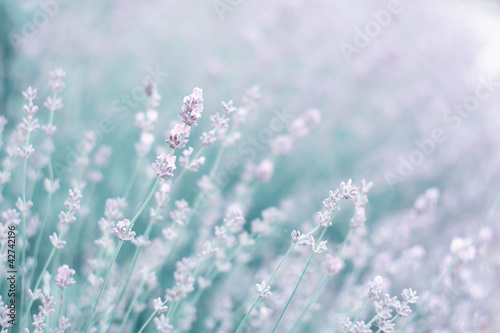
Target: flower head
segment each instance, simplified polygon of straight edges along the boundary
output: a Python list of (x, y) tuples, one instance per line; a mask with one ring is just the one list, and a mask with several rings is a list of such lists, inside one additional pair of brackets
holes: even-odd
[(157, 176), (159, 176), (163, 178), (169, 178), (173, 177), (173, 172), (176, 168), (175, 164), (176, 158), (176, 156), (169, 154), (168, 154), (163, 153), (158, 156), (157, 155), (157, 160), (152, 164), (154, 169), (157, 173)]
[(136, 233), (130, 230), (131, 229), (130, 224), (131, 226), (131, 222), (127, 219), (118, 222), (116, 227), (113, 230), (114, 233), (121, 241), (125, 241), (133, 239), (135, 237)]
[(203, 104), (202, 89), (198, 88), (194, 88), (193, 93), (190, 95), (185, 97), (184, 100), (183, 105), (179, 114), (180, 117), (186, 125), (191, 126), (197, 126), (196, 122), (201, 116), (203, 109)]
[(65, 289), (70, 286), (74, 285), (76, 282), (71, 276), (75, 274), (75, 270), (69, 268), (68, 265), (64, 265), (58, 268), (58, 272), (55, 278), (56, 284), (59, 288)]

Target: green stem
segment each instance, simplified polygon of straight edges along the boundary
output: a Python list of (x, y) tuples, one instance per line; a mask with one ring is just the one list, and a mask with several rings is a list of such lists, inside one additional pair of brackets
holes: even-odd
[[(114, 303), (114, 307), (112, 313), (110, 317), (112, 322), (114, 318), (117, 309), (125, 294), (125, 292), (131, 279), (132, 274), (134, 270), (139, 256), (142, 250), (142, 246), (136, 248), (131, 264), (128, 271), (127, 276), (123, 284), (122, 285), (118, 294), (119, 295), (118, 299)], [(153, 227), (153, 223), (150, 222), (144, 234), (145, 239), (147, 240), (151, 231)], [(130, 308), (132, 305), (131, 303)]]
[(113, 256), (110, 263), (107, 268), (104, 278), (103, 283), (99, 291), (97, 299), (94, 302), (90, 317), (85, 328), (85, 332), (88, 333), (93, 323), (93, 321), (98, 304), (101, 298), (107, 282), (113, 264), (116, 260), (118, 254), (124, 241), (120, 241), (114, 251)]
[[(20, 284), (21, 292), (20, 313), (23, 313), (24, 308), (25, 296), (25, 284), (26, 266), (25, 268), (26, 254), (27, 243), (26, 230), (27, 207), (26, 196), (26, 182), (27, 174), (26, 176), (27, 166), (27, 158), (25, 158), (23, 165), (23, 175), (22, 192), (23, 208), (22, 217), (21, 232), (21, 236), (23, 240), (23, 246), (21, 250), (21, 265), (20, 269), (21, 275)], [(32, 118), (29, 115), (28, 120), (28, 131), (26, 140), (25, 147), (29, 146), (31, 131)], [(31, 107), (33, 104), (31, 99), (29, 103)]]
[(315, 250), (316, 250), (320, 242), (324, 236), (328, 228), (324, 228), (324, 229), (320, 235), (319, 239), (318, 237), (316, 248), (314, 248), (312, 253), (309, 258), (305, 267), (298, 281), (295, 286), (293, 291), (287, 302), (278, 319), (274, 327), (272, 332), (274, 333), (276, 330), (280, 322), (292, 300), (294, 296), (297, 291), (300, 284), (315, 254)]
[(126, 200), (127, 199), (134, 184), (139, 172), (141, 164), (141, 158), (138, 158), (137, 161), (135, 168), (127, 186), (123, 196)]
[(368, 296), (368, 297), (364, 303), (362, 307), (358, 312), (356, 316), (349, 327), (346, 331), (349, 331), (352, 327), (358, 320), (361, 315), (361, 314), (365, 308), (371, 298), (371, 296)]
[[(88, 321), (85, 329), (85, 333), (89, 332), (94, 318), (97, 307), (107, 283), (111, 269), (114, 263), (123, 244), (123, 241), (120, 241), (117, 246), (105, 274), (104, 279), (97, 298), (94, 303), (89, 320)], [(133, 218), (128, 229), (128, 231), (132, 229), (136, 221), (143, 211), (153, 196), (156, 191), (162, 177), (158, 177), (151, 190), (148, 196), (136, 214)]]
[(327, 284), (329, 279), (328, 275), (324, 275), (318, 286), (309, 300), (305, 307), (302, 311), (300, 315), (294, 324), (290, 332), (294, 332), (298, 330), (300, 326), (301, 322), (308, 311), (312, 304), (314, 304), (320, 295)]
[[(263, 289), (266, 289), (272, 281), (278, 271), (293, 249), (297, 243), (293, 243), (289, 248), (288, 250), (276, 268), (273, 272), (269, 280)], [(251, 307), (247, 312), (245, 316), (238, 326), (236, 333), (240, 333), (245, 325), (252, 311), (255, 307), (260, 299), (260, 296), (257, 296), (253, 303)]]
[[(134, 307), (134, 305), (141, 294), (142, 292), (143, 287), (145, 283), (145, 279), (143, 279), (140, 285), (137, 289), (130, 303), (126, 313), (123, 319), (119, 329), (118, 332), (123, 332), (123, 330)], [(114, 311), (111, 317), (112, 319), (114, 316)], [(115, 312), (116, 310), (116, 305), (115, 307)]]

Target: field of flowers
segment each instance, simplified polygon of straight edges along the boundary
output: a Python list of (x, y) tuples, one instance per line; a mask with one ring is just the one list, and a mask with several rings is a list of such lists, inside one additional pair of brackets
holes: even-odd
[(500, 5), (499, 1), (405, 0), (334, 2), (295, 0), (247, 1), (242, 0), (174, 1), (27, 0), (0, 3), (0, 332), (42, 333), (101, 332), (283, 332), (408, 333), (500, 332), (500, 272)]

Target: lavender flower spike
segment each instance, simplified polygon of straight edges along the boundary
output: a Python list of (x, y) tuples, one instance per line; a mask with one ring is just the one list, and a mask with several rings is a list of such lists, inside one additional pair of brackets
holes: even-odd
[(157, 155), (157, 160), (152, 164), (154, 169), (157, 173), (157, 176), (159, 176), (163, 178), (169, 178), (173, 177), (173, 172), (176, 168), (175, 166), (176, 156), (169, 154), (168, 154), (163, 153), (158, 156)]
[(179, 116), (187, 126), (197, 126), (196, 122), (201, 116), (203, 109), (203, 99), (202, 95), (203, 91), (199, 88), (194, 88), (193, 92), (191, 95), (184, 97), (184, 103), (179, 114)]

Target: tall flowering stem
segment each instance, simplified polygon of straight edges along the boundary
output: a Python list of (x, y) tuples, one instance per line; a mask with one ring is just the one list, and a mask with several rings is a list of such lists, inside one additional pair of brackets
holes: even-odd
[[(117, 257), (124, 242), (124, 240), (120, 240), (114, 252), (110, 262), (107, 267), (103, 282), (98, 295), (94, 302), (89, 320), (88, 320), (85, 328), (85, 332), (89, 332), (91, 328), (97, 308), (110, 275), (111, 269), (116, 260)], [(158, 177), (151, 190), (148, 196), (138, 211), (130, 222), (130, 224), (128, 227), (128, 231), (132, 229), (136, 221), (150, 201), (157, 189), (161, 179), (162, 178)]]
[[(319, 246), (325, 244), (321, 241), (326, 231), (327, 227), (331, 225), (332, 220), (339, 208), (342, 201), (347, 197), (355, 196), (356, 190), (351, 185), (350, 179), (347, 186), (342, 181), (341, 187), (345, 194), (345, 196), (341, 196), (339, 190), (330, 193), (330, 197), (322, 203), (330, 214), (326, 213), (321, 215), (323, 218), (317, 226), (313, 230), (306, 234), (302, 235), (296, 231), (292, 232), (292, 238), (293, 242), (287, 252), (271, 275), (270, 279), (264, 285), (262, 289), (266, 290), (283, 263), (297, 244), (302, 245), (310, 244), (313, 252), (301, 277), (291, 297), (288, 302), (290, 302), (307, 269), (314, 254), (319, 248)], [(242, 332), (252, 311), (262, 297), (259, 295), (254, 301), (251, 307), (247, 312), (245, 316), (238, 326), (236, 333)], [(320, 236), (319, 241), (313, 245), (309, 242), (313, 241), (312, 234), (322, 226), (324, 229)], [(276, 324), (275, 330), (286, 309), (286, 306), (278, 321)]]
[[(455, 257), (451, 263), (446, 271), (442, 274), (438, 280), (433, 286), (430, 292), (427, 296), (425, 300), (421, 303), (419, 305), (401, 328), (401, 331), (404, 331), (409, 324), (416, 319), (417, 316), (421, 314), (422, 309), (426, 306), (430, 299), (437, 291), (440, 287), (446, 277), (454, 271), (459, 262), (459, 258)], [(500, 204), (500, 194), (498, 194), (484, 219), (482, 220), (481, 224), (474, 234), (473, 240), (473, 244), (476, 244), (478, 240), (480, 231), (483, 226), (487, 224)]]

